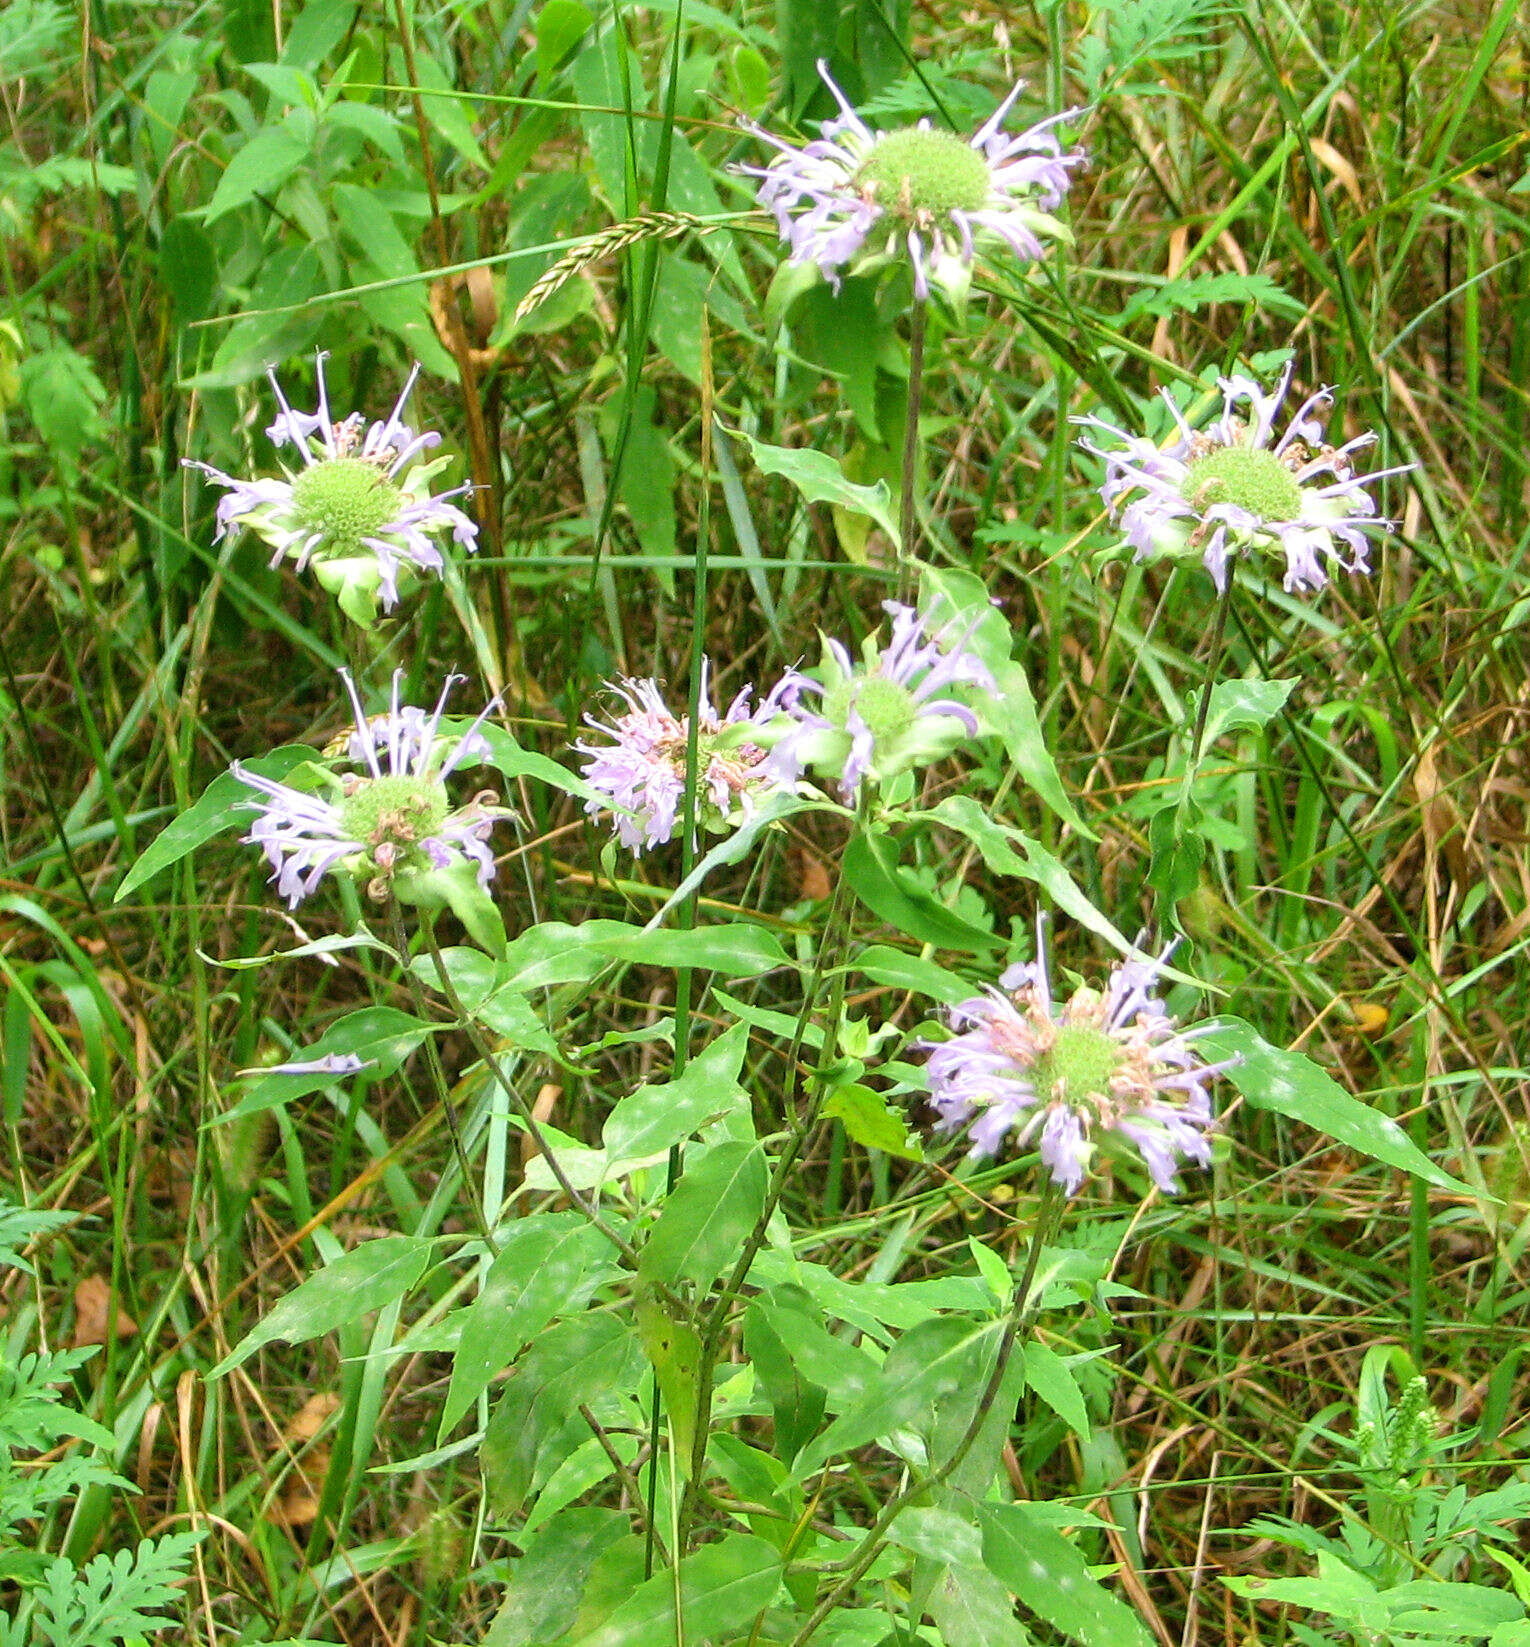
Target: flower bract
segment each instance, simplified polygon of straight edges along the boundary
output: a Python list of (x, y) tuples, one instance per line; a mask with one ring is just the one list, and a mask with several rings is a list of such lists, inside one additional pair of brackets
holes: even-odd
[(796, 781), (805, 769), (836, 781), (845, 801), (854, 799), (864, 779), (882, 782), (900, 773), (944, 757), (980, 730), (971, 707), (948, 694), (966, 687), (997, 690), (991, 671), (966, 645), (965, 634), (942, 650), (942, 636), (927, 634), (922, 617), (911, 607), (889, 601), (883, 606), (892, 619), (891, 637), (883, 648), (869, 638), (858, 662), (839, 641), (824, 636), (819, 680), (793, 670), (786, 679), (793, 691), (786, 707), (795, 724), (776, 736), (767, 766), (783, 783)]
[(443, 565), (442, 543), (447, 536), (468, 553), (476, 549), (477, 525), (450, 500), (472, 490), (469, 484), (432, 494), (431, 480), (450, 459), (417, 460), (442, 440), (436, 432), (414, 433), (401, 416), (420, 369), (414, 366), (393, 410), (384, 421), (367, 424), (359, 412), (334, 422), (329, 408), (322, 352), (317, 359), (318, 408), (314, 415), (292, 410), (273, 371), (269, 376), (280, 411), (266, 432), (274, 445), (295, 447), (302, 465), (278, 478), (238, 479), (204, 463), (186, 460), (227, 490), (215, 510), (219, 538), (237, 525), (253, 532), (273, 548), (272, 567), (289, 558), (300, 572), (311, 565), (317, 578), (353, 620), (367, 627), (375, 620), (378, 604), (390, 611), (420, 572), (440, 572)]
[(1218, 379), (1223, 411), (1204, 428), (1193, 428), (1165, 391), (1178, 436), (1165, 448), (1092, 417), (1080, 420), (1112, 436), (1117, 444), (1103, 450), (1086, 437), (1080, 444), (1105, 462), (1107, 479), (1100, 493), (1139, 560), (1157, 556), (1200, 557), (1220, 590), (1226, 589), (1229, 559), (1236, 553), (1269, 550), (1284, 555), (1284, 588), (1315, 590), (1327, 583), (1331, 564), (1355, 572), (1368, 571), (1369, 538), (1391, 531), (1391, 522), (1378, 513), (1367, 487), (1384, 476), (1406, 472), (1408, 465), (1357, 476), (1351, 456), (1376, 441), (1368, 431), (1335, 448), (1325, 442), (1322, 416), (1331, 405), (1331, 391), (1322, 387), (1302, 402), (1279, 435), (1275, 431), (1294, 368), (1289, 362), (1272, 392), (1242, 374)]
[[(574, 747), (587, 758), (581, 771), (586, 781), (607, 798), (619, 842), (636, 853), (673, 839), (684, 797), (690, 716), (670, 711), (657, 681), (628, 679), (611, 687), (626, 706), (607, 721), (586, 715), (586, 724), (610, 741), (595, 743), (579, 740)], [(751, 707), (752, 688), (744, 687), (720, 716), (710, 696), (710, 665), (703, 659), (697, 736), (698, 808), (703, 826), (721, 833), (748, 822), (764, 795), (779, 787), (765, 769), (766, 750), (756, 739), (779, 716), (789, 692), (784, 681)], [(609, 808), (593, 799), (585, 807), (593, 817)]]
[(922, 301), (938, 288), (956, 305), (966, 298), (975, 257), (1001, 246), (1023, 263), (1043, 258), (1047, 242), (1069, 237), (1054, 214), (1068, 191), (1070, 170), (1085, 161), (1083, 149), (1064, 150), (1053, 128), (1077, 115), (1072, 110), (1012, 134), (1003, 125), (1022, 87), (1018, 83), (991, 117), (969, 139), (934, 127), (928, 121), (890, 132), (875, 132), (859, 118), (820, 61), (819, 70), (840, 108), (838, 117), (822, 123), (819, 138), (799, 147), (754, 126), (752, 132), (779, 152), (766, 166), (739, 168), (759, 180), (758, 201), (775, 215), (781, 238), (791, 246), (791, 264), (814, 267), (837, 288), (842, 271), (862, 272), (906, 258), (911, 266), (915, 295)]
[(993, 1156), (1006, 1147), (1017, 1152), (1035, 1138), (1043, 1164), (1066, 1195), (1076, 1195), (1088, 1175), (1095, 1151), (1101, 1143), (1138, 1152), (1156, 1186), (1167, 1194), (1177, 1191), (1180, 1159), (1204, 1166), (1210, 1163), (1211, 1082), (1231, 1064), (1204, 1064), (1194, 1052), (1195, 1031), (1180, 1031), (1151, 991), (1170, 949), (1155, 961), (1129, 961), (1114, 969), (1103, 992), (1081, 986), (1065, 1003), (1054, 1001), (1044, 961), (1009, 968), (998, 988), (952, 1007), (953, 1038), (932, 1048), (928, 1061), (931, 1101), (943, 1132), (967, 1128), (973, 1157)]
[[(309, 764), (318, 786), (311, 792), (265, 777), (236, 762), (232, 773), (261, 797), (250, 803), (258, 813), (245, 840), (261, 847), (273, 869), (273, 880), (291, 908), (299, 905), (332, 870), (352, 876), (379, 902), (391, 895), (406, 903), (457, 909), (473, 885), (481, 892), (494, 877), (494, 858), (487, 842), (494, 822), (510, 815), (492, 791), (482, 791), (461, 807), (453, 806), (445, 782), (458, 767), (485, 762), (491, 753), (480, 727), (484, 714), (463, 734), (442, 733), (441, 720), (448, 694), (461, 677), (449, 677), (433, 712), (399, 705), (400, 674), (394, 675), (390, 709), (372, 720), (366, 716), (349, 673), (341, 671), (355, 716), (355, 729), (336, 742), (327, 760)], [(335, 766), (353, 766), (360, 770), (336, 772)]]

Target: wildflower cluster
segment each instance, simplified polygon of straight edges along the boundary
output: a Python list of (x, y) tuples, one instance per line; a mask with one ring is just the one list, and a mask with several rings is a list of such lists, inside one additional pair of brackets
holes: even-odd
[(236, 526), (250, 530), (273, 548), (272, 567), (288, 558), (300, 573), (311, 565), (316, 578), (353, 620), (367, 627), (375, 620), (379, 600), (385, 611), (393, 609), (418, 574), (443, 570), (442, 538), (447, 535), (466, 552), (476, 549), (477, 525), (450, 500), (472, 490), (464, 484), (433, 495), (430, 484), (447, 459), (419, 462), (420, 456), (440, 443), (438, 432), (415, 433), (401, 418), (420, 369), (415, 365), (389, 417), (369, 424), (356, 412), (337, 422), (331, 419), (322, 352), (316, 359), (318, 410), (312, 415), (292, 409), (273, 371), (269, 376), (280, 411), (266, 432), (275, 447), (295, 447), (302, 465), (278, 478), (237, 479), (206, 463), (186, 461), (228, 490), (215, 510), (219, 538)]
[(1336, 448), (1327, 444), (1320, 415), (1331, 403), (1331, 391), (1322, 387), (1304, 400), (1277, 439), (1276, 426), (1295, 364), (1288, 362), (1274, 390), (1268, 393), (1243, 374), (1218, 379), (1223, 411), (1206, 428), (1194, 429), (1166, 391), (1164, 397), (1178, 429), (1177, 439), (1164, 448), (1093, 417), (1082, 420), (1121, 444), (1102, 450), (1086, 438), (1080, 444), (1106, 463), (1107, 477), (1101, 494), (1138, 558), (1200, 556), (1219, 590), (1225, 588), (1232, 554), (1267, 549), (1284, 554), (1284, 588), (1315, 590), (1327, 583), (1329, 564), (1354, 572), (1368, 571), (1368, 538), (1391, 531), (1365, 487), (1386, 476), (1405, 472), (1406, 466), (1357, 476), (1351, 455), (1374, 443), (1376, 435), (1367, 431)]
[(1007, 969), (995, 991), (961, 1002), (950, 1011), (956, 1035), (931, 1049), (928, 1064), (931, 1098), (942, 1131), (967, 1128), (973, 1156), (994, 1156), (1006, 1144), (1018, 1150), (1035, 1137), (1043, 1165), (1067, 1195), (1080, 1191), (1099, 1143), (1127, 1144), (1139, 1152), (1155, 1185), (1164, 1192), (1177, 1192), (1180, 1158), (1205, 1166), (1212, 1157), (1207, 1132), (1213, 1122), (1209, 1085), (1229, 1064), (1203, 1064), (1193, 1049), (1195, 1032), (1180, 1031), (1151, 992), (1169, 951), (1153, 962), (1132, 961), (1114, 968), (1103, 992), (1081, 985), (1064, 1003), (1055, 1002), (1040, 946), (1036, 961)]
[[(400, 705), (400, 673), (394, 674), (390, 710), (369, 720), (348, 671), (341, 672), (355, 716), (355, 727), (328, 748), (325, 762), (308, 765), (319, 791), (311, 792), (265, 777), (236, 762), (231, 771), (262, 798), (249, 804), (258, 812), (246, 840), (261, 847), (273, 869), (273, 882), (292, 908), (311, 895), (325, 876), (338, 868), (365, 885), (368, 895), (379, 902), (391, 896), (408, 903), (439, 903), (439, 878), (469, 867), (479, 886), (487, 887), (495, 871), (488, 840), (494, 822), (510, 815), (493, 790), (481, 790), (462, 806), (453, 807), (445, 782), (459, 767), (486, 762), (491, 749), (479, 729), (487, 709), (464, 734), (443, 734), (441, 720), (448, 694), (461, 677), (449, 677), (433, 712)], [(336, 772), (341, 764), (361, 767), (360, 772)]]
[(870, 272), (908, 259), (916, 297), (926, 301), (933, 287), (958, 304), (966, 297), (975, 258), (985, 249), (1003, 246), (1021, 263), (1043, 258), (1047, 242), (1067, 239), (1067, 230), (1053, 214), (1067, 193), (1070, 171), (1085, 161), (1082, 149), (1064, 150), (1053, 128), (1077, 117), (1071, 110), (1011, 135), (1003, 126), (1023, 86), (1017, 84), (990, 118), (968, 139), (934, 128), (928, 120), (894, 132), (875, 132), (860, 119), (821, 62), (819, 70), (841, 112), (822, 124), (819, 138), (799, 147), (755, 126), (754, 134), (779, 152), (765, 167), (743, 166), (740, 170), (761, 180), (757, 198), (773, 213), (794, 265), (812, 267), (838, 288), (841, 272)]
[[(610, 687), (627, 706), (608, 722), (586, 715), (586, 724), (609, 740), (599, 744), (577, 741), (573, 747), (586, 758), (583, 778), (607, 800), (591, 800), (585, 804), (592, 816), (610, 809), (619, 842), (636, 853), (672, 840), (684, 795), (690, 730), (688, 717), (670, 711), (655, 680), (625, 680)], [(748, 823), (764, 797), (778, 786), (765, 768), (766, 752), (761, 743), (792, 697), (792, 684), (784, 679), (751, 708), (752, 688), (745, 686), (720, 716), (710, 696), (710, 663), (703, 661), (697, 736), (697, 767), (701, 823), (716, 833)]]

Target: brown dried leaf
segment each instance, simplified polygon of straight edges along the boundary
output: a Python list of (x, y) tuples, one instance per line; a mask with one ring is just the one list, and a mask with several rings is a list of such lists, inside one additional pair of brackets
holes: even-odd
[[(75, 1321), (71, 1343), (74, 1348), (107, 1343), (108, 1312), (111, 1301), (110, 1285), (104, 1277), (90, 1276), (82, 1279), (74, 1290)], [(121, 1339), (136, 1336), (139, 1330), (135, 1321), (118, 1305), (115, 1316), (115, 1337)]]
[(320, 1392), (309, 1397), (283, 1430), (283, 1438), (289, 1447), (298, 1448), (312, 1441), (340, 1406), (339, 1396), (332, 1392)]
[(801, 847), (793, 847), (791, 854), (791, 864), (796, 884), (797, 899), (819, 902), (826, 900), (831, 896), (832, 886), (826, 866), (818, 856)]

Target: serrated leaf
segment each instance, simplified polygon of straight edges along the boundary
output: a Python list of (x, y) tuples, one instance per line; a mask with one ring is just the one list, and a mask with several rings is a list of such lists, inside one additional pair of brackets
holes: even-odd
[(393, 1234), (369, 1241), (342, 1255), (282, 1298), (236, 1347), (206, 1375), (211, 1380), (240, 1365), (263, 1346), (276, 1340), (298, 1344), (322, 1335), (398, 1300), (416, 1286), (430, 1262), (432, 1242), (426, 1238)]
[(1357, 1152), (1454, 1193), (1476, 1198), (1476, 1191), (1435, 1164), (1417, 1148), (1395, 1121), (1345, 1091), (1326, 1071), (1299, 1052), (1280, 1049), (1263, 1040), (1250, 1024), (1235, 1018), (1223, 1018), (1196, 1041), (1197, 1055), (1208, 1062), (1234, 1057), (1241, 1060), (1226, 1072), (1226, 1077), (1253, 1107), (1278, 1112), (1328, 1135)]
[(616, 1103), (602, 1128), (602, 1143), (612, 1161), (646, 1157), (680, 1142), (707, 1122), (749, 1103), (738, 1078), (748, 1039), (748, 1025), (738, 1023), (706, 1046), (674, 1081), (649, 1083)]
[(576, 1446), (565, 1434), (569, 1414), (616, 1384), (623, 1384), (639, 1349), (629, 1320), (600, 1310), (564, 1320), (539, 1334), (517, 1364), (492, 1414), (481, 1456), (490, 1497), (500, 1515), (511, 1516), (519, 1511), (539, 1469), (556, 1467)]
[(579, 1647), (650, 1647), (674, 1641), (714, 1641), (749, 1627), (761, 1611), (773, 1601), (781, 1583), (780, 1557), (768, 1543), (751, 1535), (732, 1533), (682, 1559), (678, 1576), (684, 1634), (677, 1631), (675, 1616), (676, 1575), (661, 1571), (641, 1585), (589, 1634), (579, 1637)]
[(1036, 1339), (1031, 1339), (1023, 1346), (1027, 1388), (1031, 1389), (1086, 1442), (1091, 1432), (1085, 1401), (1071, 1370), (1063, 1359), (1048, 1346)]
[(236, 150), (229, 161), (203, 213), (204, 220), (208, 225), (260, 195), (268, 204), (271, 198), (290, 177), (309, 161), (311, 146), (283, 124), (266, 127)]
[(1000, 1581), (980, 1565), (951, 1566), (940, 1575), (926, 1603), (947, 1647), (1029, 1647), (1030, 1638), (1014, 1615), (1013, 1604)]
[(870, 486), (857, 485), (846, 478), (838, 461), (828, 453), (812, 448), (789, 449), (773, 446), (743, 432), (740, 437), (747, 443), (757, 465), (765, 474), (784, 477), (808, 502), (820, 502), (867, 516), (883, 530), (895, 545), (899, 540), (899, 529), (889, 489), (881, 480)]
[(616, 1509), (581, 1507), (566, 1510), (544, 1525), (527, 1544), (523, 1554), (512, 1564), (499, 1607), (482, 1647), (528, 1647), (563, 1636), (574, 1621), (591, 1566), (601, 1552), (630, 1533), (628, 1518)]
[(834, 1088), (823, 1107), (824, 1117), (839, 1119), (846, 1132), (855, 1142), (904, 1160), (922, 1160), (923, 1152), (910, 1132), (902, 1113), (893, 1111), (885, 1097), (858, 1083), (846, 1083)]
[(805, 1450), (800, 1466), (804, 1472), (903, 1426), (929, 1427), (941, 1407), (972, 1386), (989, 1360), (1000, 1330), (996, 1321), (973, 1321), (955, 1316), (926, 1318), (903, 1334), (891, 1349), (863, 1397), (829, 1425)]
[(639, 1272), (646, 1277), (672, 1285), (685, 1278), (706, 1287), (736, 1256), (763, 1209), (768, 1179), (764, 1150), (758, 1143), (728, 1140), (711, 1146), (695, 1165), (689, 1166), (669, 1194), (659, 1218), (642, 1250)]
[(600, 1280), (611, 1270), (612, 1248), (580, 1213), (539, 1213), (511, 1225), (473, 1303), (464, 1312), (449, 1388), (441, 1415), (439, 1435), (447, 1435), (490, 1383), (556, 1315), (581, 1309)]
[(978, 1567), (982, 1561), (982, 1542), (979, 1528), (946, 1508), (913, 1506), (903, 1511), (894, 1521), (888, 1535), (892, 1543), (928, 1559), (961, 1566)]

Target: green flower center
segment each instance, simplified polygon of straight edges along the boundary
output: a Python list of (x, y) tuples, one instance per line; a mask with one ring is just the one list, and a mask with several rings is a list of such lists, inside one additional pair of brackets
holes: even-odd
[(1291, 472), (1273, 451), (1228, 445), (1190, 462), (1185, 490), (1188, 501), (1201, 510), (1220, 503), (1233, 503), (1266, 522), (1289, 522), (1300, 518), (1303, 506), (1302, 490)]
[(344, 832), (372, 849), (387, 843), (409, 847), (438, 829), (447, 816), (451, 806), (444, 787), (438, 782), (411, 776), (387, 776), (363, 781), (339, 806)]
[(854, 184), (885, 209), (912, 214), (979, 210), (988, 202), (992, 186), (987, 161), (964, 140), (948, 132), (908, 128), (882, 137), (855, 176)]
[(401, 491), (375, 463), (359, 458), (333, 458), (307, 466), (292, 483), (293, 510), (299, 529), (323, 534), (326, 553), (349, 556), (361, 552), (363, 538), (376, 535), (397, 517), (404, 499)]
[(1046, 1102), (1060, 1084), (1065, 1101), (1076, 1104), (1090, 1098), (1110, 1096), (1109, 1081), (1121, 1065), (1121, 1048), (1109, 1034), (1091, 1026), (1074, 1024), (1059, 1027), (1053, 1048), (1036, 1061), (1032, 1078), (1039, 1098)]
[(917, 715), (917, 706), (909, 690), (894, 682), (875, 675), (856, 680), (851, 679), (829, 689), (823, 698), (823, 715), (833, 726), (846, 728), (852, 708), (856, 710), (877, 744), (885, 746), (907, 733), (912, 727)]

